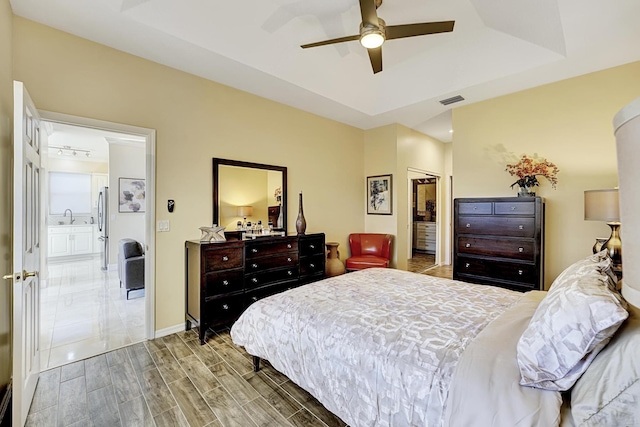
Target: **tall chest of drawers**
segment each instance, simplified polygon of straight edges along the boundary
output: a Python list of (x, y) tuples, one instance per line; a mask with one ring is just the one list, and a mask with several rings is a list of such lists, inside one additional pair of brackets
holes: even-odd
[(324, 234), (318, 233), (308, 235), (280, 237), (261, 237), (254, 240), (218, 242), (187, 241), (185, 245), (186, 319), (186, 330), (190, 329), (193, 325), (198, 325), (200, 340), (203, 344), (207, 328), (232, 323), (252, 303), (262, 298), (297, 286), (324, 278), (325, 265)]
[(542, 290), (544, 278), (544, 200), (539, 197), (512, 197), (508, 198), (460, 198), (454, 200), (454, 254), (453, 279), (476, 283), (494, 285), (519, 291)]

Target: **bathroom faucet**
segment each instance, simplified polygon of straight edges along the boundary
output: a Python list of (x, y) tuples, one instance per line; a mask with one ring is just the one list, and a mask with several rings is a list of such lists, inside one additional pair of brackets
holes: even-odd
[(63, 215), (63, 217), (66, 217), (67, 213), (67, 210), (70, 214), (70, 223), (68, 224), (73, 224), (74, 221), (73, 216), (71, 209), (66, 209)]

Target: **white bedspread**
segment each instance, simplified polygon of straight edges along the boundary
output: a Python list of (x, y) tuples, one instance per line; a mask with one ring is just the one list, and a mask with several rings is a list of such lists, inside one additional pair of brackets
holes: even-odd
[(366, 269), (303, 286), (256, 302), (246, 310), (232, 328), (231, 333), (234, 342), (251, 354), (269, 360), (273, 366), (309, 392), (351, 427), (374, 426), (441, 426), (453, 373), (463, 350), (490, 322), (519, 300), (523, 294), (495, 287), (475, 285), (390, 269)]

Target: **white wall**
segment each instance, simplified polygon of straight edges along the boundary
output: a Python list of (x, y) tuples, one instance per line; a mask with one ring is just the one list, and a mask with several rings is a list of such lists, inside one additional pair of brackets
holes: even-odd
[(118, 256), (118, 241), (123, 238), (131, 238), (145, 244), (145, 213), (119, 212), (119, 178), (128, 178), (145, 179), (145, 151), (144, 147), (112, 143), (109, 147), (109, 256), (110, 268), (116, 268)]

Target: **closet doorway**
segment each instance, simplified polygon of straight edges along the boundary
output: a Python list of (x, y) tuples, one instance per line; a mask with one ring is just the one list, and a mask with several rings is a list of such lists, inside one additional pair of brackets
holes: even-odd
[(408, 271), (420, 273), (438, 265), (438, 204), (439, 197), (438, 186), (439, 177), (425, 173), (410, 172), (411, 190), (410, 223), (411, 236), (408, 240), (411, 244), (410, 257), (408, 261)]

